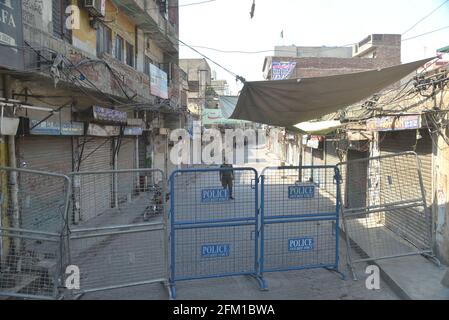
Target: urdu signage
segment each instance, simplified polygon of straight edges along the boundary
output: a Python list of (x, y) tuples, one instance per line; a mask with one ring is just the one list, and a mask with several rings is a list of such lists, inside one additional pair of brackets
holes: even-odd
[(378, 132), (390, 131), (409, 130), (421, 128), (421, 115), (410, 115), (408, 116), (392, 116), (379, 118), (369, 119), (366, 124), (368, 131), (380, 131)]
[(36, 135), (65, 136), (80, 136), (84, 135), (84, 123), (80, 122), (68, 122), (50, 121), (30, 120), (31, 129), (30, 132), (31, 135)]
[(0, 0), (0, 66), (3, 67), (19, 70), (23, 69), (24, 60), (23, 51), (16, 48), (23, 46), (22, 12), (22, 0)]
[(98, 122), (112, 124), (127, 124), (128, 117), (126, 112), (122, 112), (117, 110), (109, 109), (97, 106), (93, 106), (92, 108), (93, 116), (94, 120)]
[(289, 79), (296, 67), (297, 63), (294, 61), (273, 61), (272, 64), (272, 75), (271, 80), (282, 80)]

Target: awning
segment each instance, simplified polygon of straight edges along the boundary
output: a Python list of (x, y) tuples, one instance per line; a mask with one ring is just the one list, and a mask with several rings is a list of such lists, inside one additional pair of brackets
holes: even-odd
[(242, 90), (235, 110), (230, 118), (251, 121), (276, 126), (286, 127), (293, 126), (299, 123), (315, 119), (327, 114), (337, 111), (367, 98), (402, 79), (427, 62), (435, 58), (431, 58), (392, 67), (364, 72), (332, 76), (289, 80), (269, 81), (247, 82)]
[(325, 135), (329, 133), (334, 131), (342, 125), (340, 121), (320, 121), (316, 122), (303, 122), (293, 126), (304, 132), (309, 134), (316, 135)]
[(230, 118), (236, 107), (238, 100), (238, 96), (219, 96), (219, 104), (224, 118)]

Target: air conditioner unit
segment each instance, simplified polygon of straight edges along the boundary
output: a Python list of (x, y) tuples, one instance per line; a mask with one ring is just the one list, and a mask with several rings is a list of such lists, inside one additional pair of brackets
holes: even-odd
[(106, 0), (84, 0), (84, 8), (89, 11), (90, 15), (94, 17), (105, 17), (106, 13)]

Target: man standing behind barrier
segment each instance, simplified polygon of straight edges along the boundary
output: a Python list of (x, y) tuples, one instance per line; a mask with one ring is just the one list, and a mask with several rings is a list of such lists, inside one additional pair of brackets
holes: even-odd
[(225, 158), (220, 168), (223, 169), (230, 169), (232, 170), (224, 170), (220, 171), (220, 178), (223, 188), (226, 189), (226, 187), (229, 191), (229, 198), (230, 200), (234, 200), (232, 192), (233, 192), (233, 187), (234, 173), (232, 169), (233, 167), (232, 164), (228, 164)]

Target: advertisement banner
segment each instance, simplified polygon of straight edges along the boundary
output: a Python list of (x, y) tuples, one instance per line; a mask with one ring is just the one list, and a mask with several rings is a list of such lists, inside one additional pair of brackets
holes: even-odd
[(294, 61), (273, 61), (272, 64), (272, 75), (271, 80), (282, 80), (289, 79), (296, 67), (297, 63)]
[(168, 80), (167, 73), (163, 71), (154, 65), (150, 63), (150, 76), (151, 80), (150, 89), (150, 93), (155, 96), (159, 97), (163, 99), (168, 99)]
[(23, 51), (18, 48), (23, 46), (22, 12), (22, 0), (0, 0), (0, 66), (17, 70), (23, 69), (24, 59)]

